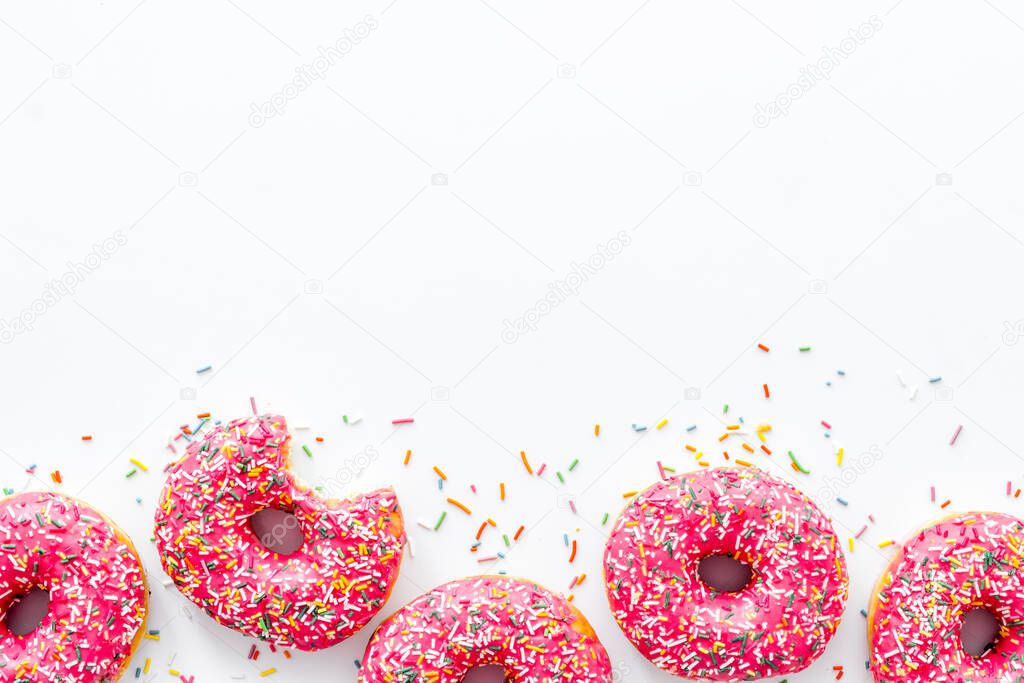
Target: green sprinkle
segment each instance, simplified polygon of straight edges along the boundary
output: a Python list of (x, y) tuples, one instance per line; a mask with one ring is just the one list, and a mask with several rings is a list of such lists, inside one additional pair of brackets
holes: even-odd
[(801, 465), (792, 451), (788, 451), (788, 455), (792, 462), (799, 472), (806, 474), (810, 474), (810, 471), (806, 469)]
[(799, 351), (802, 352), (807, 352), (811, 351), (811, 347), (809, 346), (802, 346), (804, 347), (799, 347)]
[(603, 516), (601, 524), (603, 527), (607, 522), (609, 517), (609, 513), (605, 512)]
[(435, 531), (439, 529), (445, 520), (447, 515), (447, 511), (442, 511), (441, 515), (434, 527)]
[(303, 451), (305, 452), (308, 457), (312, 458), (313, 456), (311, 449), (307, 445), (303, 444), (302, 447)]

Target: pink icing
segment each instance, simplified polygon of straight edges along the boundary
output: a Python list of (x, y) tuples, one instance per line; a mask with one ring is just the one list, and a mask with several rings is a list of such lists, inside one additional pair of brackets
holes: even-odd
[[(848, 580), (845, 562), (828, 519), (808, 497), (790, 485), (754, 468), (709, 469), (674, 477), (651, 486), (636, 497), (618, 517), (607, 545), (604, 560), (606, 589), (612, 612), (623, 632), (649, 661), (670, 673), (687, 678), (720, 681), (741, 681), (800, 672), (820, 656), (839, 625), (847, 596)], [(701, 558), (725, 553), (752, 566), (754, 578), (746, 588), (734, 593), (716, 593), (697, 576)]]
[[(133, 548), (119, 537), (117, 531), (100, 513), (79, 501), (49, 493), (25, 493), (0, 501), (0, 683), (56, 682), (99, 683), (115, 680), (127, 664), (146, 617), (147, 592), (142, 565)], [(50, 596), (49, 611), (35, 631), (20, 637), (10, 633), (2, 619), (16, 598), (35, 588), (47, 590)]]
[[(1024, 553), (1024, 526), (1018, 518), (998, 513), (968, 513), (936, 523), (910, 540), (889, 566), (872, 600), (869, 635), (872, 668), (876, 682), (975, 681), (989, 683), (1017, 683), (1024, 679), (1024, 579), (1021, 575), (1021, 560)], [(1001, 636), (994, 649), (977, 659), (964, 651), (959, 636), (965, 612), (986, 607), (1001, 623)]]
[[(283, 416), (260, 416), (235, 420), (192, 442), (182, 460), (172, 466), (156, 515), (156, 544), (165, 570), (182, 593), (224, 626), (278, 645), (313, 651), (334, 645), (361, 629), (382, 607), (398, 575), (404, 539), (401, 514), (394, 491), (386, 488), (346, 501), (325, 501), (298, 483), (288, 469), (289, 433)], [(285, 556), (266, 549), (257, 539), (248, 521), (255, 512), (269, 508), (291, 512), (299, 523), (305, 540), (295, 553)]]
[(474, 667), (493, 664), (502, 665), (509, 681), (516, 683), (547, 683), (555, 680), (570, 683), (612, 683), (612, 671), (608, 655), (585, 619), (564, 598), (530, 582), (501, 576), (479, 576), (447, 583), (417, 598), (382, 623), (367, 646), (358, 678), (359, 683), (457, 683)]

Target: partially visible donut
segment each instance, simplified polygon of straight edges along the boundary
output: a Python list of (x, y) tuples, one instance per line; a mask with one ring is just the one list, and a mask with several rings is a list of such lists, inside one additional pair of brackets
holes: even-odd
[[(334, 645), (361, 629), (384, 605), (398, 575), (405, 537), (401, 513), (394, 490), (384, 489), (343, 501), (322, 499), (297, 481), (288, 468), (290, 437), (284, 417), (264, 415), (230, 421), (190, 444), (184, 457), (172, 467), (156, 512), (156, 543), (164, 569), (182, 593), (222, 625), (258, 639), (303, 650), (317, 650)], [(270, 550), (260, 542), (249, 520), (259, 511), (269, 509), (287, 512), (302, 531), (302, 543), (294, 553), (285, 555)]]
[[(143, 567), (129, 538), (109, 519), (82, 501), (51, 493), (35, 492), (21, 494), (0, 500), (0, 683), (68, 682), (79, 683), (105, 683), (120, 678), (140, 642), (147, 613), (148, 593)], [(18, 599), (36, 589), (49, 592), (48, 611), (34, 631), (18, 636), (9, 629), (6, 616)]]
[[(647, 659), (665, 671), (684, 678), (718, 681), (742, 681), (793, 674), (806, 668), (821, 655), (839, 625), (848, 592), (847, 568), (829, 520), (808, 497), (787, 483), (754, 468), (705, 469), (661, 481), (637, 495), (617, 519), (606, 547), (604, 562), (605, 586), (612, 612), (623, 632)], [(751, 567), (752, 579), (736, 592), (717, 592), (700, 577), (699, 568), (703, 558), (727, 555)]]
[(368, 642), (358, 677), (359, 683), (403, 683), (407, 681), (438, 683), (459, 683), (472, 668), (489, 665), (501, 666), (509, 683), (610, 683), (613, 679), (609, 657), (586, 618), (565, 598), (531, 582), (502, 576), (489, 575), (468, 578), (444, 584), (415, 599), (383, 622)]
[[(1021, 565), (1024, 558), (1024, 523), (1018, 518), (1000, 513), (974, 512), (946, 518), (919, 532), (898, 551), (876, 586), (869, 609), (868, 634), (871, 667), (875, 681), (916, 683), (939, 681), (973, 681), (991, 683), (1017, 683), (1024, 680), (1024, 578)], [(976, 609), (989, 611), (998, 622), (999, 632), (993, 647), (978, 657), (968, 653), (961, 642), (960, 631), (967, 614)]]

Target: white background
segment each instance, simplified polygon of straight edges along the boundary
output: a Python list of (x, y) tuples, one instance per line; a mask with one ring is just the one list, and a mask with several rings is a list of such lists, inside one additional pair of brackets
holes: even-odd
[[(371, 628), (325, 653), (245, 660), (250, 643), (194, 612), (165, 580), (149, 539), (168, 437), (204, 410), (227, 419), (248, 413), (248, 397), (310, 429), (296, 435), (316, 456), (295, 458), (299, 473), (313, 483), (341, 477), (347, 493), (387, 484), (397, 487), (414, 544), (386, 613), (443, 580), (500, 568), (564, 591), (580, 571), (590, 576), (574, 593), (627, 681), (669, 681), (636, 654), (610, 618), (600, 579), (604, 512), (617, 513), (623, 493), (655, 482), (657, 460), (682, 472), (695, 466), (686, 442), (720, 465), (722, 424), (771, 422), (773, 455), (749, 458), (824, 501), (844, 542), (875, 516), (849, 560), (853, 582), (846, 620), (818, 665), (791, 681), (829, 681), (840, 664), (852, 683), (867, 680), (863, 606), (891, 551), (877, 543), (905, 537), (946, 510), (1022, 509), (1004, 488), (1024, 486), (1016, 428), (1022, 392), (1022, 145), (1024, 141), (1024, 10), (1007, 0), (760, 4), (751, 2), (394, 2), (287, 4), (244, 0), (93, 2), (0, 5), (0, 287), (0, 484), (52, 489), (83, 497), (113, 516), (137, 542), (153, 586), (151, 625), (162, 633), (138, 653), (153, 660), (152, 678), (166, 679), (168, 663), (204, 682), (278, 667), (273, 681), (351, 681)], [(249, 113), (368, 16), (375, 27), (319, 79), (257, 127)], [(503, 339), (504, 323), (532, 313), (546, 292), (622, 232), (630, 243), (515, 340)], [(799, 87), (801, 73), (874, 15), (882, 27), (838, 62), (829, 79)], [(481, 566), (467, 547), (484, 517), (495, 518), (480, 553), (501, 549), (498, 534), (529, 528), (504, 561)], [(766, 126), (754, 125), (754, 111), (796, 83), (800, 97)], [(71, 279), (75, 291), (39, 302), (50, 280)], [(94, 245), (119, 234), (124, 242), (95, 262)], [(523, 448), (545, 477), (527, 478), (517, 456)], [(795, 451), (812, 475), (798, 475), (787, 467), (786, 450)], [(638, 435), (629, 426), (666, 417), (666, 427)], [(416, 526), (444, 511), (450, 515), (439, 533)], [(579, 540), (579, 558), (570, 566), (562, 533)], [(471, 519), (443, 502), (450, 494), (474, 508)], [(837, 469), (831, 443), (844, 445), (847, 469)], [(130, 457), (152, 469), (126, 480)], [(353, 462), (369, 448), (378, 454), (366, 469)], [(436, 487), (435, 464), (450, 477), (444, 493)], [(553, 475), (580, 458), (563, 487)], [(358, 426), (343, 426), (343, 413), (365, 416)], [(413, 416), (416, 424), (392, 429), (391, 419)], [(965, 425), (955, 448), (947, 443), (957, 424)], [(507, 482), (508, 501), (497, 501), (498, 481)]]

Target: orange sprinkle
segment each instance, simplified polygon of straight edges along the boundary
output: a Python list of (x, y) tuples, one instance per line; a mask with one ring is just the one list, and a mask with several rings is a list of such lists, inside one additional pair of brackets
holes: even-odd
[(407, 465), (409, 464), (411, 456), (411, 448), (409, 451), (408, 449), (404, 459), (404, 464)]
[(51, 475), (51, 478), (55, 483), (60, 484), (62, 483), (62, 479), (61, 474), (59, 470), (55, 470)]
[(500, 500), (504, 501), (505, 499), (505, 485), (502, 481), (500, 484)]
[(486, 521), (486, 523), (493, 527), (495, 527), (497, 526), (495, 521), (493, 519), (489, 518)]
[(635, 496), (639, 492), (635, 491), (632, 491), (624, 493), (622, 495), (623, 498), (629, 498)]
[(581, 585), (584, 581), (586, 579), (587, 575), (588, 574), (584, 573), (579, 576), (579, 577), (576, 582), (577, 586)]
[(447, 481), (447, 477), (445, 473), (438, 467), (434, 465), (433, 469), (438, 475), (441, 479)]
[(767, 384), (763, 384), (763, 388), (764, 394), (766, 399), (770, 397), (770, 393), (769, 388)]
[(466, 506), (460, 502), (452, 498), (448, 498), (447, 501), (450, 504), (458, 508), (467, 514), (472, 514), (471, 510)]
[(211, 412), (204, 412), (196, 415), (197, 419), (202, 419), (207, 418), (211, 416)]
[(318, 443), (322, 443), (324, 442), (324, 438), (319, 436), (315, 437), (315, 438)]
[(80, 437), (82, 441), (91, 441), (93, 437), (90, 435), (84, 435)]
[(721, 435), (718, 440), (721, 442), (728, 438), (729, 434), (728, 432), (727, 432)]
[(742, 445), (743, 448), (749, 452), (753, 453), (754, 449), (748, 444), (744, 442)]
[(521, 451), (521, 459), (525, 467), (528, 472), (528, 474), (533, 475), (533, 470), (528, 461), (526, 456), (525, 451)]
[(951, 504), (951, 500), (947, 500), (943, 503), (942, 503), (940, 507), (944, 509), (945, 508)]
[(770, 348), (761, 343), (758, 343), (758, 348), (765, 352), (769, 352)]
[(723, 451), (723, 455), (726, 460), (729, 460), (730, 458), (730, 457), (727, 451)]
[(735, 459), (736, 464), (746, 467), (749, 467), (753, 464), (749, 462), (744, 460), (739, 459)]
[(577, 553), (577, 541), (574, 539), (572, 542), (572, 548), (571, 553), (569, 559), (569, 563), (573, 563)]
[(691, 445), (687, 444), (685, 446), (686, 450), (690, 451), (691, 452), (696, 452), (697, 450), (696, 448)]
[(599, 436), (600, 432), (600, 426), (599, 424), (595, 424), (594, 429), (594, 433), (595, 437)]
[(1017, 489), (1015, 494), (1014, 496), (1015, 498), (1019, 498), (1021, 493), (1021, 489)]
[(727, 430), (732, 431), (739, 430), (740, 426), (741, 425), (728, 425), (726, 428)]
[(766, 447), (765, 445), (761, 445), (760, 447), (767, 455), (771, 455), (772, 454), (771, 450)]
[(475, 538), (479, 541), (481, 538), (483, 533), (487, 526), (487, 522), (485, 520), (480, 526), (477, 533)]
[(520, 526), (516, 532), (513, 537), (513, 540), (519, 541), (518, 540), (522, 534), (524, 532), (525, 528), (524, 526)]

